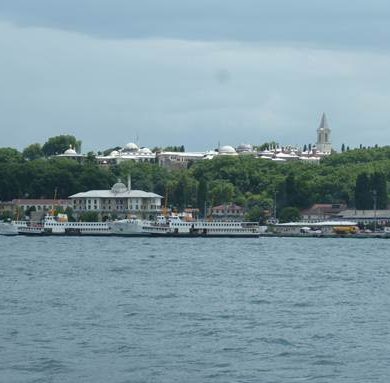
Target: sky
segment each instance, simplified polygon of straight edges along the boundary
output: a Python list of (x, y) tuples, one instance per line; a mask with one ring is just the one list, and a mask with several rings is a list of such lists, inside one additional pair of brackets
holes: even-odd
[(0, 147), (14, 147), (21, 150), (32, 143), (45, 143), (49, 137), (69, 133), (82, 141), (82, 152), (97, 151), (134, 142), (147, 147), (174, 145), (184, 145), (188, 151), (215, 149), (219, 144), (236, 146), (243, 143), (259, 144), (269, 141), (276, 141), (283, 145), (303, 145), (315, 142), (321, 115), (325, 111), (331, 129), (334, 149), (340, 150), (342, 143), (351, 147), (390, 144), (390, 2), (382, 0), (293, 0), (69, 0), (0, 0)]

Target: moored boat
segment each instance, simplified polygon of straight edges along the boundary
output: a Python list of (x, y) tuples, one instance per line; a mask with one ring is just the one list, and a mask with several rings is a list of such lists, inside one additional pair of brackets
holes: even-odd
[(27, 222), (16, 224), (18, 234), (25, 235), (60, 235), (99, 236), (104, 235), (106, 236), (111, 235), (111, 230), (109, 224), (106, 222), (69, 222), (65, 214), (59, 214), (55, 216), (48, 213), (44, 218), (43, 222), (36, 223), (32, 222)]
[(171, 216), (167, 218), (163, 216), (158, 216), (156, 221), (129, 220), (115, 221), (111, 225), (113, 235), (132, 236), (176, 237), (258, 237), (265, 229), (257, 223), (251, 222), (223, 221), (215, 221), (199, 220), (187, 221), (183, 220), (178, 216)]
[(17, 227), (13, 222), (0, 222), (0, 235), (9, 236), (13, 236), (18, 234)]
[(137, 219), (135, 218), (133, 219), (124, 219), (111, 222), (109, 225), (112, 235), (117, 236), (134, 236), (132, 237), (141, 236), (147, 236), (151, 235), (147, 233), (144, 228), (150, 225), (151, 221)]

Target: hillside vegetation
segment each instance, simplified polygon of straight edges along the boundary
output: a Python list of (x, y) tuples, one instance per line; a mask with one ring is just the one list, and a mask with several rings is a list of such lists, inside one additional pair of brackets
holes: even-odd
[(65, 158), (47, 157), (27, 159), (23, 154), (12, 148), (0, 148), (0, 200), (7, 201), (17, 198), (52, 198), (56, 189), (58, 198), (65, 198), (78, 192), (94, 189), (108, 189), (120, 178), (124, 183), (131, 174), (132, 188), (155, 192), (167, 198), (167, 204), (179, 210), (185, 207), (198, 207), (202, 212), (204, 207), (232, 202), (236, 203), (257, 214), (263, 214), (272, 210), (273, 202), (276, 197), (278, 211), (286, 207), (306, 208), (315, 203), (345, 203), (351, 207), (371, 209), (373, 189), (377, 192), (378, 209), (387, 206), (387, 183), (390, 179), (390, 146), (381, 148), (357, 149), (338, 154), (334, 154), (322, 160), (320, 165), (309, 165), (302, 162), (278, 163), (250, 156), (222, 157), (197, 162), (185, 170), (170, 171), (155, 164), (128, 162), (109, 168), (101, 168), (95, 163), (93, 155), (89, 155), (84, 164)]

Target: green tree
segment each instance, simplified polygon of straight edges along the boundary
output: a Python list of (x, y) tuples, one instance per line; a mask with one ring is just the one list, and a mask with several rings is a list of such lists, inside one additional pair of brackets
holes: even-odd
[(267, 196), (263, 194), (258, 194), (252, 195), (252, 194), (248, 196), (247, 195), (247, 200), (246, 205), (247, 209), (251, 209), (255, 207), (257, 207), (263, 211), (266, 211), (271, 212), (273, 205), (273, 200)]
[(90, 151), (89, 153), (88, 151), (85, 161), (90, 164), (97, 164), (96, 156), (94, 152)]
[(255, 205), (251, 207), (247, 208), (247, 212), (245, 218), (248, 221), (252, 222), (256, 222), (265, 223), (267, 219), (271, 214), (270, 205), (264, 201), (264, 205)]
[(293, 206), (302, 208), (307, 206), (311, 204), (310, 198), (307, 191), (307, 186), (302, 180), (298, 180), (294, 172), (290, 172), (287, 176), (284, 183), (284, 190), (280, 190), (278, 196), (279, 202), (278, 204), (283, 207), (288, 206)]
[(36, 143), (32, 144), (31, 144), (24, 149), (22, 153), (24, 159), (29, 160), (33, 160), (38, 159), (43, 157), (43, 153), (41, 145), (42, 144)]
[(296, 222), (300, 220), (301, 219), (301, 215), (299, 209), (295, 207), (287, 207), (283, 208), (280, 214), (279, 219), (281, 223), (292, 222)]
[(98, 222), (99, 220), (99, 215), (97, 212), (93, 211), (89, 211), (81, 213), (80, 217), (80, 221), (85, 222)]
[(176, 209), (180, 211), (187, 207), (193, 207), (196, 202), (197, 192), (196, 188), (197, 184), (193, 178), (189, 176), (188, 172), (184, 170), (181, 170), (176, 173), (178, 177), (170, 184), (170, 195), (172, 198), (170, 205), (173, 205)]
[(245, 220), (249, 222), (260, 222), (260, 221), (263, 216), (263, 211), (260, 207), (256, 206), (255, 206), (250, 209), (247, 212), (245, 216)]
[(120, 146), (115, 146), (117, 147), (109, 148), (104, 150), (103, 153), (104, 156), (108, 156), (111, 152), (116, 151), (118, 151), (122, 149)]
[(7, 147), (8, 148), (0, 148), (0, 163), (20, 162), (24, 161), (23, 160), (22, 154), (17, 150), (16, 149)]
[(373, 205), (372, 200), (370, 188), (370, 180), (367, 173), (364, 172), (358, 175), (356, 180), (355, 189), (355, 205), (356, 209), (362, 210), (371, 209)]
[(379, 209), (386, 209), (387, 207), (388, 202), (387, 185), (385, 175), (382, 173), (376, 172), (371, 175), (370, 179), (371, 193), (377, 192), (376, 193), (376, 207)]
[(200, 214), (203, 218), (207, 214), (208, 196), (208, 186), (207, 181), (204, 177), (199, 180), (197, 196), (197, 207), (199, 208)]
[(74, 222), (75, 220), (74, 216), (74, 212), (72, 208), (71, 207), (67, 207), (64, 211), (65, 214), (67, 215), (69, 223), (70, 222)]
[(11, 210), (7, 210), (0, 213), (0, 220), (7, 221), (11, 221), (14, 217), (14, 215), (12, 211)]
[(217, 181), (212, 181), (210, 185), (210, 197), (212, 201), (213, 205), (218, 205), (226, 203), (230, 203), (233, 199), (233, 197), (235, 189), (233, 184), (227, 181), (223, 180), (215, 180)]
[(181, 146), (168, 146), (163, 149), (164, 152), (185, 152), (185, 149), (184, 145), (179, 145)]
[(260, 145), (255, 147), (257, 149), (260, 151), (269, 150), (272, 148), (275, 148), (279, 146), (279, 144), (278, 143), (274, 141), (269, 141), (271, 142), (266, 142)]
[(75, 152), (80, 152), (81, 146), (81, 141), (78, 141), (74, 136), (70, 135), (60, 135), (53, 137), (49, 138), (47, 142), (42, 146), (42, 151), (44, 155), (48, 157), (54, 155), (63, 154), (68, 148), (72, 147), (77, 151)]

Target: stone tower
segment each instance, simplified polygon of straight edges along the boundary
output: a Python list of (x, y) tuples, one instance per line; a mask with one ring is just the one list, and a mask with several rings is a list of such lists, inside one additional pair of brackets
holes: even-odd
[(331, 130), (328, 125), (327, 119), (325, 113), (323, 113), (320, 124), (319, 128), (317, 130), (317, 140), (316, 147), (318, 151), (323, 153), (330, 154), (332, 149), (331, 142)]

